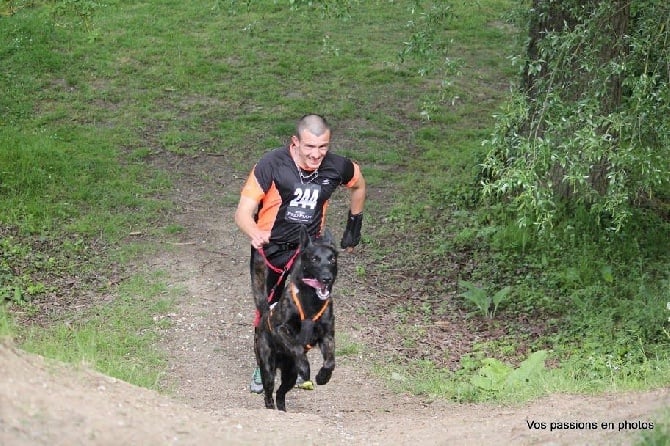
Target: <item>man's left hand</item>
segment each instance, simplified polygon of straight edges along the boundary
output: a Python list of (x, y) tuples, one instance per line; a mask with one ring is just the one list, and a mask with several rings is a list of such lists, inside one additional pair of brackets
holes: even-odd
[(351, 211), (349, 211), (346, 227), (341, 242), (341, 248), (346, 250), (348, 252), (352, 252), (354, 247), (358, 245), (360, 241), (363, 216), (362, 212), (358, 214), (352, 215)]

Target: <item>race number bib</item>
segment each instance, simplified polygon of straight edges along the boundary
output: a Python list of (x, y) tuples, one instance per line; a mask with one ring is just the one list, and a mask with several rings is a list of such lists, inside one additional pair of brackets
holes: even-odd
[(306, 224), (312, 221), (316, 211), (317, 202), (321, 192), (321, 186), (316, 184), (296, 184), (293, 198), (288, 205), (286, 213), (286, 220), (293, 223)]

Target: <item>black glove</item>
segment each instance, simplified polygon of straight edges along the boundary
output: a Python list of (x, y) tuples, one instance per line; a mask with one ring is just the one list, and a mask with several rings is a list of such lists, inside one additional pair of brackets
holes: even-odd
[(341, 241), (341, 248), (344, 249), (351, 247), (353, 248), (359, 244), (361, 237), (361, 232), (363, 216), (362, 212), (353, 216), (350, 210), (348, 216), (346, 227)]

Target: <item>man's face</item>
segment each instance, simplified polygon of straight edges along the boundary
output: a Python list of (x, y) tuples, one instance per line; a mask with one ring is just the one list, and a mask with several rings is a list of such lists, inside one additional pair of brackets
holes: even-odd
[(298, 165), (302, 168), (308, 170), (314, 170), (319, 167), (329, 148), (330, 135), (330, 131), (326, 131), (322, 135), (317, 136), (305, 129), (301, 134), (300, 140), (295, 136), (291, 137), (294, 149), (294, 153), (297, 159)]

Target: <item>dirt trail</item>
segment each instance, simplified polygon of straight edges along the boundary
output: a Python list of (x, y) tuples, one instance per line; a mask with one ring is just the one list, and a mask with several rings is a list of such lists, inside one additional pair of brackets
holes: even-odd
[[(174, 173), (178, 208), (172, 220), (185, 228), (178, 242), (165, 242), (165, 249), (146, 262), (149, 267), (166, 271), (170, 285), (184, 291), (174, 313), (166, 316), (173, 322), (164, 335), (162, 347), (169, 353), (170, 365), (163, 383), (170, 396), (135, 387), (86, 369), (55, 364), (21, 352), (7, 343), (0, 345), (0, 445), (240, 444), (413, 445), (474, 444), (554, 445), (567, 444), (631, 444), (637, 430), (618, 430), (619, 422), (656, 422), (658, 409), (669, 406), (669, 390), (593, 397), (556, 395), (522, 406), (471, 405), (429, 401), (414, 396), (394, 394), (371, 374), (368, 353), (340, 358), (331, 382), (312, 391), (291, 391), (287, 398), (288, 414), (264, 409), (262, 397), (248, 393), (248, 381), (254, 362), (252, 350), (252, 309), (247, 268), (248, 244), (231, 220), (242, 179), (226, 174), (221, 157), (200, 157), (184, 160), (165, 158), (155, 160), (158, 166)], [(356, 312), (356, 303), (338, 293), (335, 285), (337, 335), (365, 345), (369, 331)], [(367, 291), (352, 279), (356, 256), (343, 254), (338, 282), (355, 287), (357, 296), (367, 296)], [(598, 429), (549, 430), (550, 422), (596, 422)], [(344, 196), (333, 204), (329, 216), (336, 234), (344, 214)], [(317, 352), (310, 353), (313, 370), (321, 364)], [(529, 429), (528, 422), (547, 423), (547, 429)], [(615, 428), (602, 430), (600, 422), (615, 422)]]

